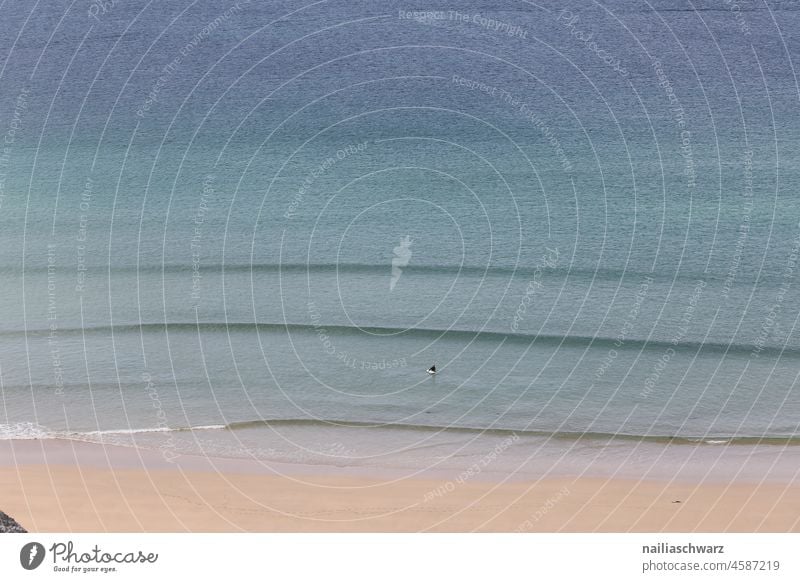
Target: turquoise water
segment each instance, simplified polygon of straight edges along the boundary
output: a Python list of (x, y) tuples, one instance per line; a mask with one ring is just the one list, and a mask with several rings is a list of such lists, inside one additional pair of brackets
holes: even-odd
[[(138, 444), (176, 451), (299, 461), (411, 458), (413, 466), (449, 459), (480, 439), (490, 448), (515, 434), (514, 449), (529, 457), (544, 440), (557, 454), (576, 443), (794, 443), (800, 434), (798, 301), (800, 240), (798, 85), (794, 70), (798, 10), (794, 3), (695, 4), (611, 2), (604, 5), (503, 3), (409, 6), (402, 3), (180, 3), (169, 7), (129, 1), (71, 6), (20, 3), (3, 7), (0, 189), (0, 437), (7, 438), (65, 437)], [(424, 374), (436, 362), (438, 376)]]

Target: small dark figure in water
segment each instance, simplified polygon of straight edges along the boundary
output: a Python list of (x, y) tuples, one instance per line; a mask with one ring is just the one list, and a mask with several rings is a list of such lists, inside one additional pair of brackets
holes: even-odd
[(427, 373), (433, 375), (437, 373), (435, 363), (434, 365), (430, 367), (427, 371)]

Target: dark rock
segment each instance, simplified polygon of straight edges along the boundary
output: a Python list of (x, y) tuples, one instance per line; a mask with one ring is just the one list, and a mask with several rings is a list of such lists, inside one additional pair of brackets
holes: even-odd
[(12, 518), (0, 510), (0, 533), (28, 533), (25, 529)]

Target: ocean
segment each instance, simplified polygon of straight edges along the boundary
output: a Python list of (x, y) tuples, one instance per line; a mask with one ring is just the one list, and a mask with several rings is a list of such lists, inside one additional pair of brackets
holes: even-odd
[(796, 71), (800, 6), (793, 2), (413, 3), (178, 2), (111, 1), (10, 3), (2, 5), (0, 79), (0, 439), (60, 438), (157, 448), (168, 458), (195, 455), (257, 459), (264, 462), (402, 469), (484, 467), (532, 476), (575, 457), (632, 459), (646, 471), (662, 452), (775, 450), (800, 443), (800, 335), (796, 329), (800, 309), (800, 91)]

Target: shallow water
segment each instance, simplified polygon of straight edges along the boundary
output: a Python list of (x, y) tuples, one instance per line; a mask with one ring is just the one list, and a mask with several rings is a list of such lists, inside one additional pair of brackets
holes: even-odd
[[(456, 459), (464, 442), (480, 451), (516, 434), (532, 453), (539, 442), (556, 443), (549, 454), (606, 443), (608, 452), (639, 450), (641, 443), (796, 444), (800, 404), (797, 394), (800, 229), (796, 45), (787, 33), (800, 24), (795, 4), (755, 6), (738, 14), (712, 4), (700, 10), (616, 2), (602, 6), (469, 3), (460, 8), (467, 22), (444, 11), (422, 19), (405, 16), (408, 6), (394, 3), (294, 6), (285, 3), (146, 7), (126, 1), (90, 18), (82, 8), (6, 6), (0, 41), (5, 48), (0, 128), (5, 137), (0, 212), (0, 439), (55, 436), (162, 447), (168, 432), (181, 452), (309, 461), (332, 455), (345, 465), (388, 454), (408, 468)], [(510, 25), (493, 30), (484, 17)], [(512, 465), (526, 457), (502, 452)], [(435, 361), (439, 375), (423, 373)]]

